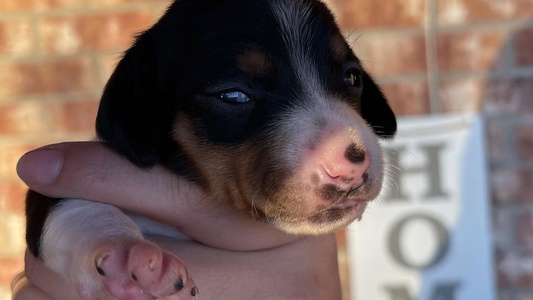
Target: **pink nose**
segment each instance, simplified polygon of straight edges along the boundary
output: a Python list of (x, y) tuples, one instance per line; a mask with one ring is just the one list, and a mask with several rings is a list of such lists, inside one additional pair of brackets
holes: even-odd
[(322, 165), (324, 173), (323, 180), (327, 183), (334, 184), (338, 190), (349, 191), (350, 189), (358, 187), (364, 184), (368, 178), (368, 174), (367, 172), (370, 166), (370, 160), (364, 148), (356, 144), (350, 144), (341, 155), (334, 155), (330, 157), (328, 161), (324, 161)]

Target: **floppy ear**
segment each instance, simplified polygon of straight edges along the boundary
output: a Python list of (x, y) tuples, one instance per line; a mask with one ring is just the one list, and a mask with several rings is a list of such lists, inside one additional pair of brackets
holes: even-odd
[(162, 140), (164, 132), (164, 116), (160, 114), (164, 111), (158, 98), (162, 96), (156, 90), (156, 70), (155, 54), (149, 41), (150, 37), (148, 32), (140, 36), (135, 43), (125, 54), (107, 83), (102, 96), (96, 122), (96, 128), (99, 138), (114, 150), (123, 155), (135, 164), (141, 167), (151, 167), (158, 162), (162, 148)]
[[(188, 20), (185, 16), (190, 14), (188, 7), (198, 2), (192, 1), (174, 1), (163, 16), (149, 29), (137, 37), (133, 46), (127, 50), (111, 76), (104, 90), (101, 100), (96, 122), (96, 130), (100, 139), (113, 149), (127, 158), (139, 167), (147, 168), (161, 162), (164, 150), (169, 148), (171, 131), (176, 112), (178, 99), (168, 89), (175, 85), (178, 80), (172, 72), (178, 69), (181, 62), (184, 45), (189, 44), (185, 41), (188, 30)], [(171, 149), (173, 155), (176, 149)]]
[(363, 72), (363, 89), (361, 97), (361, 113), (363, 118), (367, 121), (374, 131), (376, 135), (385, 138), (393, 137), (397, 129), (396, 118), (393, 112), (387, 102), (387, 100), (380, 89), (367, 72)]

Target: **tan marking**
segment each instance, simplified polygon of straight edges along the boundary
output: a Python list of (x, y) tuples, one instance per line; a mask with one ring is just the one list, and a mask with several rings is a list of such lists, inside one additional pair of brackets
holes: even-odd
[(350, 50), (347, 45), (342, 35), (338, 34), (339, 35), (333, 35), (331, 39), (331, 46), (333, 53), (334, 59), (338, 62), (344, 62), (344, 61)]
[(270, 62), (266, 54), (258, 50), (249, 50), (239, 55), (237, 58), (238, 67), (245, 72), (253, 76), (262, 76), (267, 75), (271, 68)]
[(266, 216), (270, 219), (285, 220), (303, 219), (313, 212), (308, 206), (305, 198), (298, 195), (298, 191), (304, 189), (298, 184), (293, 184), (279, 181), (284, 177), (279, 174), (269, 176), (269, 182), (263, 182), (264, 175), (268, 170), (260, 166), (262, 161), (272, 159), (267, 157), (260, 145), (270, 144), (264, 141), (252, 141), (236, 146), (222, 146), (210, 144), (200, 140), (194, 135), (190, 118), (184, 114), (179, 114), (174, 124), (173, 139), (183, 151), (202, 181), (206, 183), (205, 189), (212, 199), (220, 201), (225, 201), (237, 209), (244, 212), (253, 217), (262, 218)]
[(174, 141), (179, 145), (198, 174), (201, 180), (207, 184), (206, 188), (211, 197), (215, 200), (223, 200), (227, 201), (236, 208), (247, 213), (251, 214), (253, 210), (249, 199), (253, 199), (253, 193), (252, 189), (254, 181), (257, 181), (247, 168), (253, 164), (251, 160), (255, 153), (249, 149), (249, 145), (243, 145), (236, 147), (230, 147), (216, 146), (199, 140), (194, 134), (193, 125), (189, 118), (183, 114), (179, 114), (174, 124), (173, 137)]

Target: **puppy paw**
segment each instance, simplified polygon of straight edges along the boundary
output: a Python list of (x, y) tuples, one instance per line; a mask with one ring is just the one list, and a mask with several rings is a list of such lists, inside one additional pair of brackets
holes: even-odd
[[(144, 300), (152, 299), (171, 300), (178, 299), (182, 300), (195, 299), (198, 295), (198, 288), (188, 274), (184, 263), (178, 258), (147, 241), (138, 241), (130, 243), (113, 243), (102, 245), (96, 249), (94, 259), (94, 273), (107, 293), (120, 300)], [(79, 287), (78, 292), (82, 298), (90, 299), (94, 297), (90, 291)]]

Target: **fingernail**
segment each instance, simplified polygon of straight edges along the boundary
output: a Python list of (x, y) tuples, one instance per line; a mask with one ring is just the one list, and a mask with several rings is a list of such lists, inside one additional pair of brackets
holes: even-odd
[(57, 178), (61, 170), (63, 163), (63, 157), (62, 152), (57, 149), (51, 148), (41, 148), (36, 150), (29, 152), (22, 156), (17, 165), (17, 172), (20, 178), (29, 186), (36, 185), (47, 185), (53, 183)]

